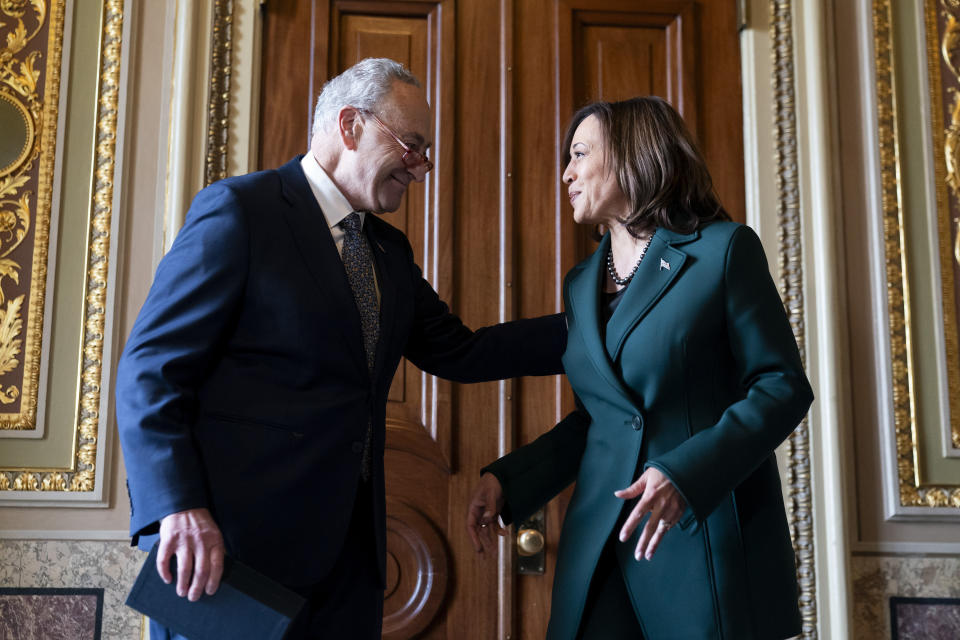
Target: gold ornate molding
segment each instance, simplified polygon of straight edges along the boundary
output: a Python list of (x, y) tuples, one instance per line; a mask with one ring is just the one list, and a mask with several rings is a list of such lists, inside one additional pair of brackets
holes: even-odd
[(213, 7), (213, 15), (211, 37), (211, 61), (209, 82), (208, 121), (204, 186), (227, 177), (232, 63), (232, 29), (234, 5), (233, 0), (215, 0)]
[[(955, 2), (944, 0), (944, 14), (947, 24), (941, 39), (938, 35), (938, 17), (936, 0), (925, 0), (925, 13), (927, 57), (933, 137), (937, 216), (940, 245), (941, 285), (950, 414), (950, 431), (952, 447), (960, 449), (960, 348), (957, 321), (957, 298), (955, 286), (957, 268), (960, 263), (960, 90), (960, 9)], [(949, 93), (953, 96), (949, 127), (944, 127), (943, 86), (941, 71), (941, 58), (951, 73)]]
[(84, 288), (86, 304), (83, 311), (78, 410), (71, 467), (65, 469), (15, 468), (0, 469), (0, 490), (49, 492), (91, 492), (95, 490), (96, 466), (99, 441), (102, 367), (106, 305), (114, 194), (114, 171), (116, 148), (124, 0), (104, 0), (103, 4), (98, 84), (94, 163), (93, 196), (90, 206), (89, 229)]
[[(770, 0), (774, 109), (774, 132), (777, 173), (778, 260), (780, 273), (780, 292), (805, 365), (805, 341), (802, 238), (798, 170), (793, 52), (792, 0)], [(792, 538), (797, 557), (797, 572), (803, 639), (817, 638), (816, 575), (814, 560), (814, 541), (808, 417), (806, 416), (787, 441), (788, 457), (789, 495), (788, 514)]]
[(907, 264), (907, 253), (901, 185), (901, 161), (893, 54), (892, 13), (891, 0), (873, 0), (873, 15), (878, 133), (881, 181), (881, 210), (883, 231), (887, 305), (889, 322), (894, 424), (900, 506), (908, 507), (960, 507), (960, 487), (941, 485), (921, 485), (918, 471), (919, 451), (915, 394), (913, 344)]
[[(0, 4), (0, 30), (5, 36), (0, 53), (0, 105), (7, 110), (3, 135), (20, 150), (10, 158), (10, 149), (2, 147), (6, 160), (0, 168), (0, 430), (27, 431), (36, 429), (37, 408), (45, 300), (53, 173), (56, 145), (65, 0), (55, 0), (48, 6), (46, 0), (8, 0)], [(10, 116), (18, 116), (23, 128), (13, 125)]]
[[(9, 113), (11, 109), (23, 125), (18, 138), (22, 137), (22, 143), (14, 146), (20, 146), (20, 150), (11, 158), (6, 158), (6, 164), (0, 167), (0, 177), (5, 177), (22, 167), (27, 158), (31, 156), (35, 146), (36, 135), (34, 121), (28, 109), (21, 101), (10, 95), (5, 90), (0, 90), (0, 99), (5, 103), (4, 107)], [(18, 132), (8, 129), (4, 132), (8, 136), (16, 136)], [(9, 126), (10, 122), (4, 123)]]

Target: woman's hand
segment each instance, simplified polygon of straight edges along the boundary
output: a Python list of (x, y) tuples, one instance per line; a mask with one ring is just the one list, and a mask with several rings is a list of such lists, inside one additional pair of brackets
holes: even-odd
[(620, 542), (627, 542), (646, 513), (650, 513), (650, 517), (641, 533), (635, 552), (635, 558), (639, 560), (644, 557), (650, 560), (663, 537), (672, 526), (679, 520), (686, 508), (685, 501), (668, 478), (656, 467), (648, 467), (636, 481), (627, 488), (615, 492), (615, 496), (621, 499), (630, 499), (642, 495), (625, 522), (619, 534)]
[(482, 554), (486, 551), (492, 551), (496, 549), (495, 540), (491, 534), (491, 530), (500, 536), (504, 536), (508, 533), (500, 526), (498, 517), (503, 506), (504, 500), (502, 487), (498, 479), (492, 473), (484, 473), (474, 491), (468, 507), (466, 526), (476, 552)]

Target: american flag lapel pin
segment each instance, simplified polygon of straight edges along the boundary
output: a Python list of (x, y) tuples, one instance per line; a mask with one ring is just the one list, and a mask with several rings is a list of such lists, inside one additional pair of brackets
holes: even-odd
[(660, 269), (661, 271), (665, 269), (670, 271), (670, 263), (665, 260), (662, 257), (660, 260)]

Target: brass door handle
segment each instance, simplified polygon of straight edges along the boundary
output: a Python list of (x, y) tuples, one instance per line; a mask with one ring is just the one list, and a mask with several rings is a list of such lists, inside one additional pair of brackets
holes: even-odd
[(540, 509), (525, 520), (516, 525), (516, 543), (517, 555), (516, 570), (518, 574), (527, 575), (543, 575), (545, 571), (545, 527), (546, 523), (543, 509)]
[(517, 547), (519, 556), (533, 556), (543, 551), (545, 543), (544, 535), (539, 531), (531, 528), (524, 528), (519, 531), (517, 535)]

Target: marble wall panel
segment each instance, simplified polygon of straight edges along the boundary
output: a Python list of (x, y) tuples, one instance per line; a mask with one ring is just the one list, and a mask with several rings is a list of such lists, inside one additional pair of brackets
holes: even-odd
[[(854, 555), (851, 560), (853, 616), (852, 624), (854, 640), (874, 640), (895, 638), (891, 627), (890, 600), (895, 597), (920, 598), (960, 598), (960, 556), (914, 556)], [(926, 624), (933, 625), (937, 618), (930, 618)], [(923, 633), (935, 633), (931, 627)], [(918, 636), (901, 636), (899, 640)], [(937, 636), (928, 635), (918, 637), (933, 638)]]
[(22, 569), (22, 545), (12, 542), (4, 541), (0, 541), (0, 587), (19, 587), (19, 579)]
[(103, 602), (103, 589), (68, 589), (0, 588), (0, 638), (12, 640), (100, 640)]
[(960, 598), (903, 598), (895, 597), (891, 599), (891, 624), (894, 640), (955, 640), (960, 637)]
[[(142, 616), (126, 607), (124, 601), (146, 556), (123, 541), (12, 540), (0, 540), (0, 587), (33, 588), (103, 588), (103, 611), (100, 637), (95, 640), (142, 640), (146, 635)], [(22, 640), (34, 640), (28, 636)]]

